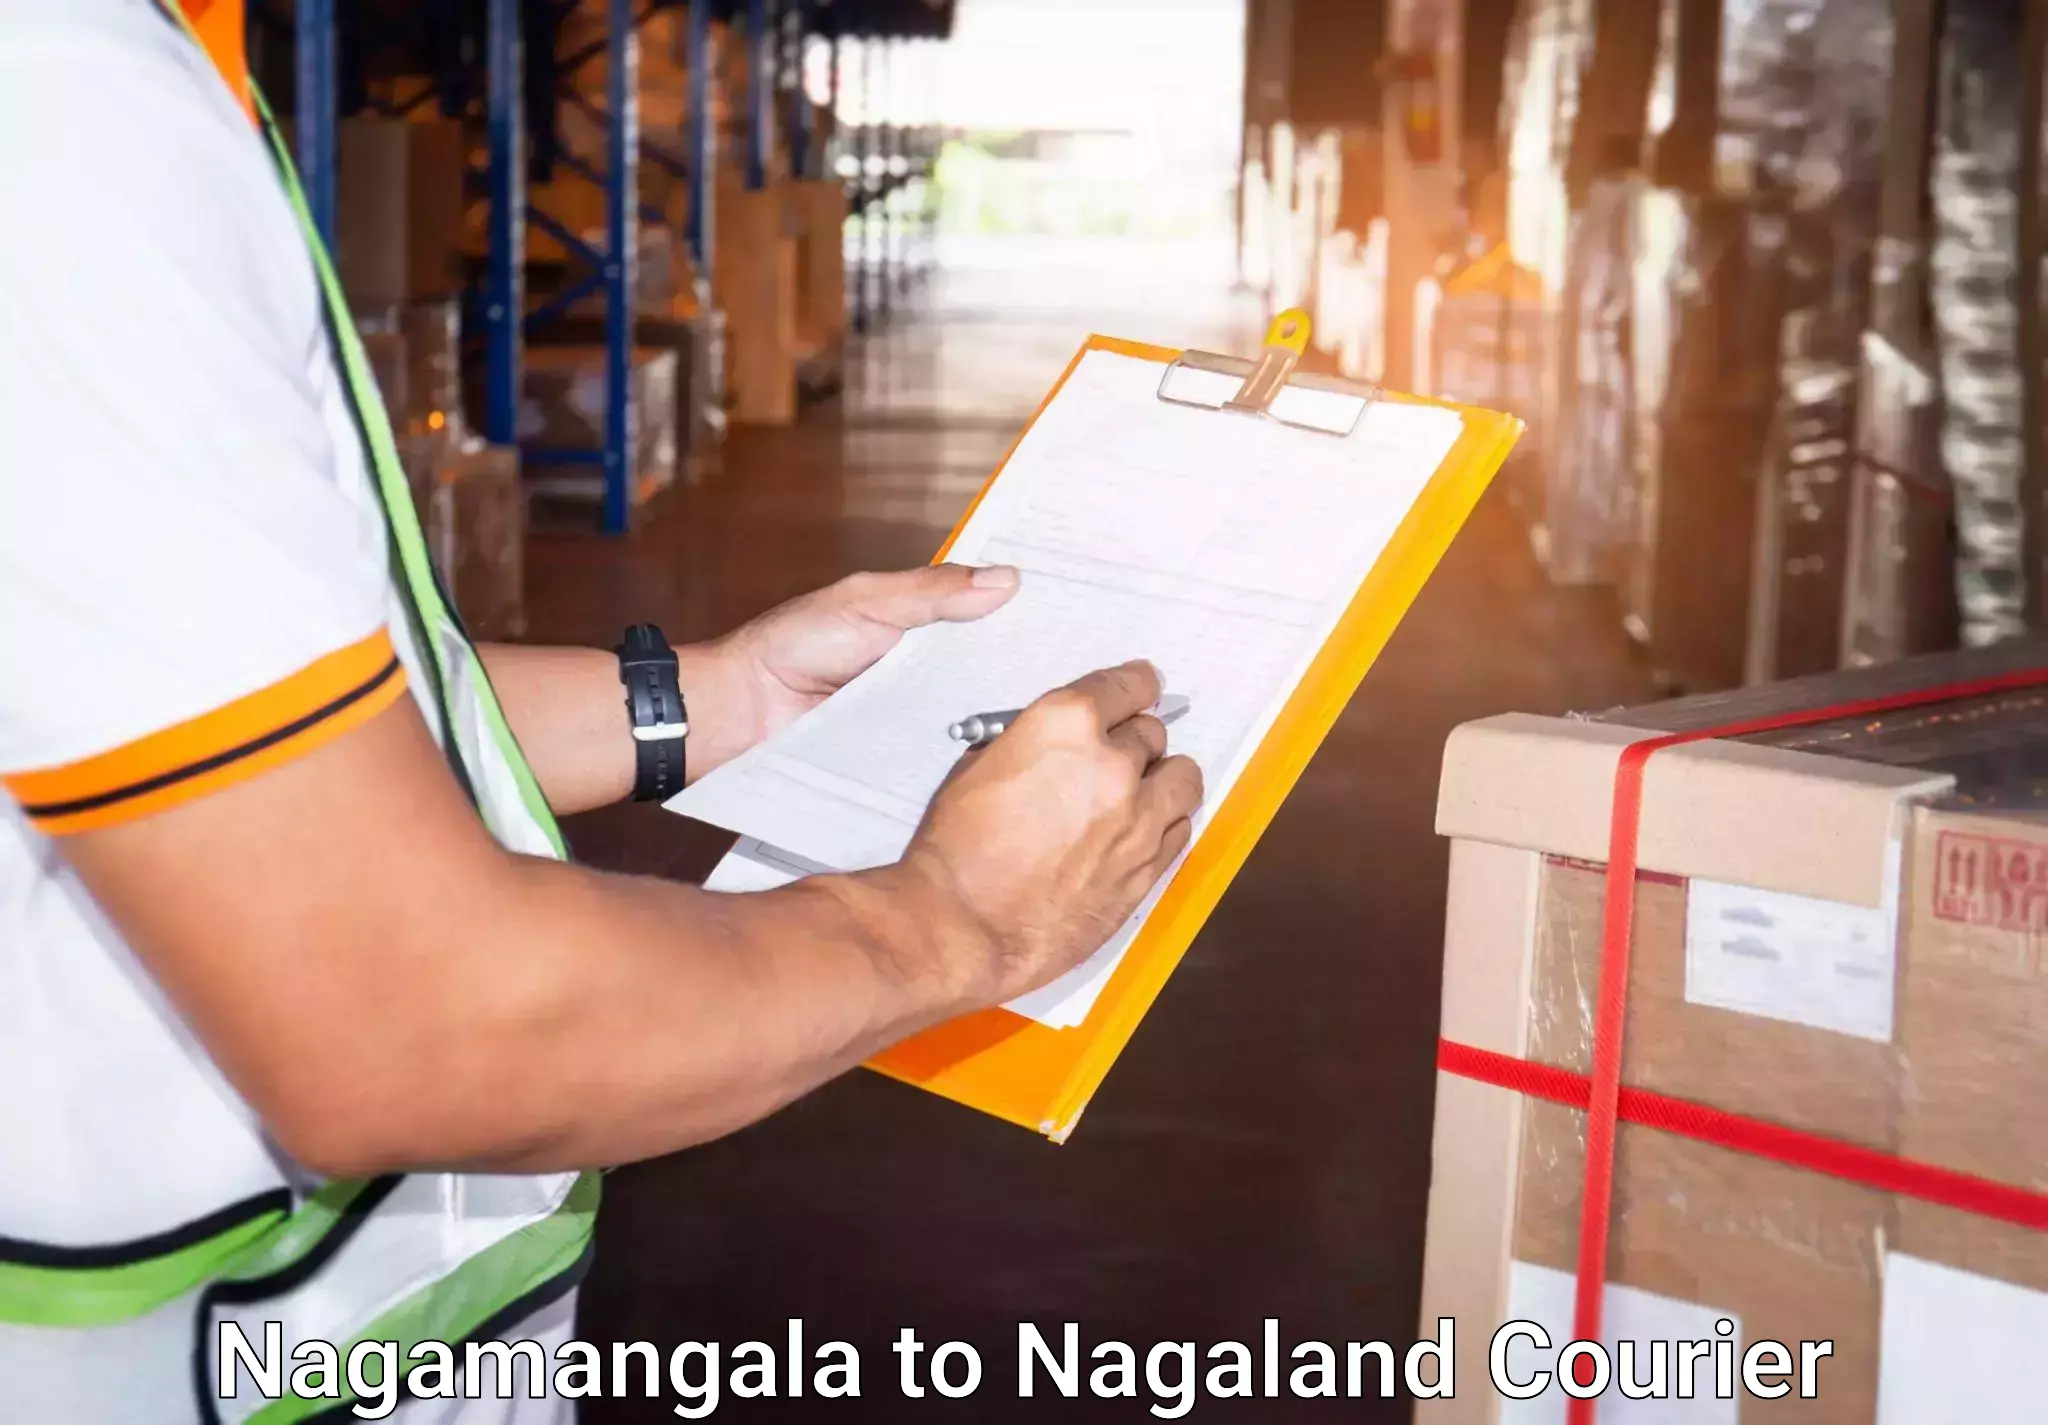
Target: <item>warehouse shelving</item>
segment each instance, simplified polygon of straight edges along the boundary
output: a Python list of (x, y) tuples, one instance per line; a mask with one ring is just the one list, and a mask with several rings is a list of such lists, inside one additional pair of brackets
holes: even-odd
[[(685, 10), (688, 69), (693, 77), (709, 73), (709, 30), (714, 19), (743, 26), (749, 102), (743, 137), (746, 185), (757, 190), (769, 182), (778, 99), (786, 99), (792, 174), (827, 170), (802, 72), (806, 46), (815, 35), (832, 46), (836, 86), (841, 48), (850, 42), (866, 61), (863, 124), (850, 149), (858, 157), (847, 187), (861, 235), (856, 324), (867, 327), (922, 269), (902, 258), (896, 238), (906, 219), (913, 236), (922, 222), (900, 194), (924, 189), (932, 147), (922, 136), (908, 146), (890, 108), (870, 105), (892, 37), (940, 38), (950, 31), (952, 5), (938, 0), (604, 0), (603, 36), (535, 71), (524, 26), (538, 20), (552, 37), (578, 0), (483, 0), (477, 64), (453, 92), (441, 77), (391, 112), (403, 112), (436, 96), (451, 115), (480, 107), (487, 147), (481, 172), (470, 179), (485, 206), (486, 256), (469, 311), (483, 368), (481, 430), (492, 443), (516, 444), (525, 344), (534, 329), (585, 303), (601, 309), (605, 368), (602, 441), (590, 448), (527, 448), (532, 463), (591, 469), (605, 532), (625, 532), (633, 515), (634, 430), (632, 379), (636, 247), (640, 222), (660, 218), (639, 205), (639, 165), (657, 163), (686, 182), (689, 209), (682, 240), (698, 273), (714, 271), (716, 144), (707, 83), (690, 83), (681, 133), (642, 132), (636, 83), (638, 30), (661, 11)], [(334, 239), (342, 58), (341, 0), (296, 0), (292, 7), (295, 148), (315, 220), (330, 243)], [(528, 152), (529, 82), (550, 87), (556, 110), (573, 106), (602, 136), (595, 154), (550, 145), (550, 158), (603, 192), (602, 233), (580, 233), (530, 197), (521, 155)], [(532, 304), (526, 290), (528, 226), (546, 233), (571, 255), (580, 271), (559, 290)], [(351, 39), (366, 54), (408, 38), (395, 32), (437, 18), (462, 25), (460, 0), (413, 6), (405, 21), (378, 32), (350, 6)], [(574, 75), (602, 57), (607, 75), (602, 103), (574, 87)]]

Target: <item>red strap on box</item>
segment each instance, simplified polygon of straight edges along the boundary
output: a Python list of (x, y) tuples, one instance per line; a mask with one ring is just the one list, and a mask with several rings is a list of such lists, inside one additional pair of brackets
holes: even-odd
[[(1591, 1071), (1587, 1078), (1447, 1042), (1440, 1047), (1440, 1063), (1450, 1071), (1529, 1092), (1547, 1086), (1538, 1096), (1582, 1104), (1588, 1116), (1572, 1338), (1601, 1340), (1612, 1205), (1615, 1137), (1625, 1091), (1633, 1111), (1657, 1115), (1636, 1120), (1818, 1172), (1826, 1172), (2031, 1226), (2048, 1227), (2048, 1197), (1720, 1112), (1689, 1102), (1622, 1089), (1620, 1082), (1644, 776), (1649, 757), (1664, 749), (1702, 740), (1752, 735), (2047, 685), (2046, 667), (1651, 737), (1623, 748), (1614, 783)], [(1566, 1425), (1594, 1425), (1595, 1400), (1570, 1400)], [(1503, 1064), (1524, 1066), (1512, 1072), (1513, 1083), (1473, 1069), (1500, 1070)], [(1938, 1194), (1960, 1191), (1972, 1207)]]
[[(1618, 1120), (1654, 1128), (1693, 1140), (2038, 1231), (2048, 1231), (2048, 1194), (1716, 1109), (1697, 1102), (1624, 1086), (1617, 1097)], [(1591, 1078), (1568, 1070), (1445, 1040), (1439, 1043), (1438, 1067), (1447, 1072), (1583, 1111), (1590, 1102)]]

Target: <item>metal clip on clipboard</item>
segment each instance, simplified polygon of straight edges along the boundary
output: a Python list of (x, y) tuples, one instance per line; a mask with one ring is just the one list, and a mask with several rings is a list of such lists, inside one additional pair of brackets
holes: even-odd
[(1174, 404), (1254, 416), (1339, 437), (1351, 435), (1368, 407), (1381, 395), (1380, 388), (1313, 374), (1296, 375), (1296, 368), (1309, 339), (1310, 319), (1298, 308), (1282, 312), (1270, 326), (1256, 362), (1199, 351), (1185, 351), (1166, 367), (1156, 394), (1160, 400)]

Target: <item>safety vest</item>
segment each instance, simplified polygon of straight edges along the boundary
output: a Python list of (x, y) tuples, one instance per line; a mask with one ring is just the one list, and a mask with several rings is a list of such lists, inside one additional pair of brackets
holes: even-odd
[[(337, 1347), (344, 1361), (354, 1340), (398, 1341), (402, 1368), (411, 1343), (493, 1339), (574, 1287), (587, 1269), (599, 1187), (597, 1174), (407, 1174), (362, 1181), (294, 1184), (281, 1173), (275, 1189), (252, 1196), (223, 1185), (220, 1208), (180, 1228), (137, 1242), (77, 1249), (0, 1240), (0, 1361), (12, 1349), (161, 1387), (163, 1362), (175, 1360), (192, 1393), (189, 1405), (129, 1400), (120, 1420), (198, 1419), (208, 1425), (279, 1425), (337, 1409), (334, 1398), (266, 1400), (245, 1371), (231, 1397), (218, 1398), (221, 1327), (231, 1323), (261, 1350), (268, 1323), (280, 1323), (286, 1368), (298, 1344), (319, 1339)], [(474, 646), (437, 581), (389, 421), (331, 261), (313, 224), (288, 152), (261, 94), (247, 91), (316, 268), (335, 361), (349, 394), (393, 556), (393, 602), (403, 613), (390, 632), (412, 672), (416, 696), (456, 776), (499, 843), (519, 853), (560, 858), (564, 844), (533, 773), (516, 743)], [(213, 1094), (211, 1065), (192, 1048), (189, 1082), (166, 1083), (165, 1096)], [(192, 1144), (197, 1172), (215, 1148), (246, 1163), (250, 1144)], [(0, 1419), (15, 1406), (0, 1368)], [(190, 19), (172, 4), (168, 12), (192, 34)], [(61, 1425), (96, 1425), (92, 1419), (66, 1418)]]

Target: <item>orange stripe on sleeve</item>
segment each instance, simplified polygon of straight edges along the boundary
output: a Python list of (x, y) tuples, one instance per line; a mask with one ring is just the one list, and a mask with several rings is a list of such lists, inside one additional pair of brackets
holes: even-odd
[(51, 835), (72, 834), (137, 819), (241, 782), (322, 746), (385, 710), (406, 690), (406, 676), (386, 632), (382, 631), (326, 655), (280, 681), (220, 707), (92, 757), (63, 766), (0, 776), (0, 780), (39, 829)]

